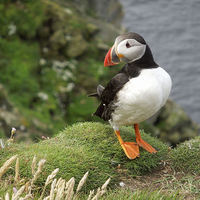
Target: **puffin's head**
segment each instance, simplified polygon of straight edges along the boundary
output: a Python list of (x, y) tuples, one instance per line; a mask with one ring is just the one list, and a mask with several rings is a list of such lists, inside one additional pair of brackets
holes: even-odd
[(127, 63), (131, 63), (142, 58), (145, 53), (147, 45), (143, 37), (136, 33), (131, 32), (118, 36), (116, 39), (114, 44), (107, 54), (104, 61), (104, 66), (109, 66), (117, 64), (122, 61), (123, 62)]

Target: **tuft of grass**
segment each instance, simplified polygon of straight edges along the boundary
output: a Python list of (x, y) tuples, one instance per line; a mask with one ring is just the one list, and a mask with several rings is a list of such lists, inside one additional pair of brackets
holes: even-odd
[(179, 196), (178, 192), (171, 194), (164, 194), (159, 191), (141, 191), (139, 190), (134, 192), (130, 190), (126, 189), (117, 189), (119, 190), (115, 190), (108, 192), (105, 196), (100, 199), (103, 200), (111, 200), (115, 199), (120, 200), (133, 200), (131, 199), (143, 200), (147, 199), (152, 200), (156, 200), (160, 199), (165, 200), (180, 200), (183, 198), (179, 197)]
[[(75, 179), (80, 180), (87, 170), (91, 173), (86, 187), (89, 189), (97, 188), (99, 184), (103, 184), (107, 178), (111, 177), (112, 183), (113, 186), (120, 181), (120, 177), (124, 175), (133, 176), (142, 175), (153, 170), (160, 165), (161, 160), (166, 160), (167, 157), (168, 147), (156, 138), (153, 138), (142, 131), (142, 138), (155, 147), (159, 152), (155, 154), (151, 154), (140, 148), (140, 157), (134, 160), (130, 160), (126, 157), (115, 136), (111, 127), (107, 125), (100, 123), (84, 122), (86, 123), (78, 123), (68, 127), (58, 135), (56, 137), (34, 144), (29, 145), (23, 144), (12, 144), (8, 147), (0, 152), (0, 158), (1, 156), (0, 165), (1, 165), (14, 154), (18, 154), (20, 158), (20, 174), (24, 177), (30, 178), (32, 176), (31, 169), (32, 158), (35, 154), (40, 159), (44, 158), (46, 161), (43, 173), (43, 176), (38, 179), (36, 184), (41, 185), (45, 182), (47, 175), (51, 173), (56, 168), (60, 168), (58, 175), (65, 179), (69, 179), (73, 176)], [(121, 127), (121, 134), (125, 141), (134, 141), (135, 139), (133, 128), (129, 127)], [(7, 172), (14, 175), (14, 170), (12, 169)]]
[(177, 174), (174, 170), (173, 174), (164, 174), (161, 180), (157, 181), (157, 183), (161, 183), (160, 184), (162, 191), (166, 191), (172, 193), (176, 191), (179, 191), (179, 195), (180, 194), (185, 198), (187, 197), (191, 199), (199, 199), (200, 197), (200, 187), (199, 189), (200, 183), (200, 177), (196, 175), (186, 174), (183, 172), (177, 172)]
[(178, 145), (178, 147), (172, 150), (170, 154), (170, 158), (172, 162), (172, 167), (176, 168), (174, 169), (183, 171), (187, 173), (192, 173), (200, 175), (200, 136), (199, 136), (195, 138)]

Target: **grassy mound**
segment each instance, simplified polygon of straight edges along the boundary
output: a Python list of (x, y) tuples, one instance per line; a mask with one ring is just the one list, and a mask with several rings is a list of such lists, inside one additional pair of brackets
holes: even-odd
[[(87, 189), (94, 188), (104, 183), (107, 178), (111, 177), (112, 183), (117, 183), (120, 179), (120, 175), (132, 176), (141, 175), (151, 171), (158, 166), (161, 160), (165, 160), (167, 156), (168, 147), (158, 140), (146, 134), (142, 130), (142, 137), (159, 151), (153, 155), (141, 149), (140, 157), (134, 160), (130, 160), (126, 157), (115, 136), (112, 129), (109, 125), (98, 123), (87, 122), (85, 123), (78, 123), (67, 128), (54, 138), (30, 145), (20, 144), (14, 144), (5, 149), (0, 152), (0, 166), (9, 158), (15, 154), (19, 154), (20, 160), (24, 160), (20, 164), (20, 173), (22, 177), (31, 178), (31, 164), (34, 154), (39, 158), (45, 158), (47, 161), (45, 167), (44, 173), (38, 184), (43, 183), (47, 175), (51, 173), (56, 168), (60, 169), (58, 175), (65, 179), (69, 179), (73, 176), (76, 180), (80, 180), (86, 171), (89, 171), (89, 178), (87, 184)], [(123, 127), (121, 130), (122, 137), (128, 141), (135, 141), (133, 128), (127, 127)], [(9, 171), (14, 174), (14, 169)]]
[(200, 136), (199, 136), (194, 139), (187, 141), (179, 145), (177, 148), (173, 149), (170, 155), (170, 158), (172, 162), (172, 166), (177, 170), (181, 170), (187, 172), (198, 174), (200, 174)]

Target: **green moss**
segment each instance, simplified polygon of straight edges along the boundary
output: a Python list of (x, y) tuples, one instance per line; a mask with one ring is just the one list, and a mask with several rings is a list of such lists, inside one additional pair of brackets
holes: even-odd
[[(60, 168), (59, 175), (63, 178), (68, 179), (73, 176), (79, 181), (86, 171), (89, 171), (90, 175), (86, 186), (90, 189), (96, 188), (103, 184), (108, 177), (111, 177), (112, 181), (112, 185), (120, 180), (121, 172), (127, 176), (132, 176), (141, 175), (151, 171), (159, 166), (160, 161), (166, 159), (167, 151), (167, 146), (158, 140), (153, 138), (142, 132), (142, 137), (157, 149), (159, 153), (151, 154), (141, 149), (141, 153), (140, 157), (134, 160), (129, 160), (125, 155), (117, 140), (114, 135), (112, 128), (110, 126), (99, 123), (94, 123), (88, 122), (86, 123), (78, 123), (65, 129), (57, 137), (34, 144), (28, 146), (24, 144), (13, 145), (8, 148), (1, 151), (0, 154), (1, 159), (0, 161), (0, 165), (13, 154), (17, 154), (21, 157), (20, 168), (20, 175), (23, 177), (31, 177), (31, 171), (30, 167), (33, 156), (35, 155), (39, 158), (46, 158), (47, 163), (42, 177), (38, 184), (41, 184), (45, 179), (48, 174), (56, 168)], [(134, 132), (132, 128), (123, 127), (121, 131), (123, 137), (127, 140), (134, 140)], [(121, 170), (117, 170), (119, 165), (121, 166)], [(10, 173), (14, 173), (11, 169)]]
[(68, 114), (69, 118), (68, 122), (75, 122), (92, 120), (92, 112), (93, 114), (96, 107), (96, 101), (94, 99), (90, 98), (86, 99), (87, 94), (84, 95), (77, 95), (77, 96), (73, 98), (73, 102), (70, 103), (69, 108)]
[(1, 27), (0, 34), (7, 37), (9, 32), (9, 25), (13, 25), (16, 26), (16, 33), (24, 37), (29, 38), (33, 38), (36, 34), (38, 27), (40, 27), (43, 21), (44, 15), (44, 4), (42, 4), (40, 0), (36, 0), (32, 1), (27, 1), (16, 3), (12, 3), (8, 1), (3, 4), (1, 4), (0, 9), (0, 25)]
[[(59, 103), (52, 92), (57, 90), (57, 86), (65, 83), (60, 81), (56, 78), (56, 73), (55, 71), (51, 73), (50, 78), (48, 73), (43, 76), (38, 76), (39, 66), (39, 47), (37, 43), (31, 42), (31, 43), (22, 41), (19, 39), (12, 40), (8, 40), (0, 39), (0, 51), (1, 57), (0, 66), (0, 77), (1, 81), (5, 86), (8, 92), (8, 97), (20, 111), (20, 112), (25, 120), (19, 123), (27, 128), (34, 126), (36, 130), (45, 130), (46, 133), (52, 134), (53, 131), (57, 131), (64, 126), (64, 121), (62, 117), (56, 117), (62, 115), (61, 112)], [(45, 93), (49, 97), (45, 101), (38, 97), (39, 92)], [(42, 123), (34, 123), (39, 120)], [(52, 125), (51, 121), (55, 122), (54, 126)], [(43, 122), (44, 126), (40, 126)]]
[(177, 170), (181, 170), (190, 173), (200, 174), (200, 138), (199, 136), (191, 140), (185, 142), (179, 145), (178, 146), (178, 147), (172, 150), (170, 154), (170, 158), (172, 162), (172, 166)]
[(27, 106), (28, 102), (30, 102), (32, 97), (39, 91), (39, 86), (36, 77), (35, 79), (39, 56), (38, 51), (39, 49), (37, 43), (29, 43), (21, 42), (20, 40), (16, 39), (12, 41), (5, 40), (0, 38), (0, 48), (1, 60), (0, 67), (1, 65), (0, 72), (0, 77), (1, 81), (9, 91), (11, 95), (18, 99), (21, 103)]
[(1, 128), (0, 131), (0, 139), (3, 138), (5, 138), (5, 135), (3, 130)]
[[(8, 187), (7, 185), (6, 187), (2, 186), (0, 188), (0, 197), (5, 197), (5, 195), (8, 191), (8, 193), (11, 194), (13, 190), (13, 185)], [(12, 195), (8, 195), (10, 196)]]

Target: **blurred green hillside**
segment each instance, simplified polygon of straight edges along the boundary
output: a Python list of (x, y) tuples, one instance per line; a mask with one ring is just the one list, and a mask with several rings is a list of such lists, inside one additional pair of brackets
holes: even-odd
[[(86, 0), (82, 1), (78, 0), (74, 1), (70, 0), (57, 0), (53, 1), (49, 0), (20, 0), (16, 1), (6, 0), (0, 2), (0, 115), (0, 137), (8, 137), (13, 126), (17, 129), (17, 135), (26, 140), (39, 138), (43, 135), (50, 136), (61, 130), (67, 125), (75, 122), (84, 121), (100, 121), (92, 115), (98, 104), (97, 100), (89, 98), (86, 95), (95, 91), (96, 87), (99, 83), (105, 85), (112, 75), (121, 68), (119, 65), (112, 68), (104, 68), (103, 63), (104, 57), (107, 51), (112, 44), (116, 36), (125, 31), (119, 26), (123, 15), (122, 8), (118, 1), (92, 1)], [(198, 127), (190, 120), (183, 110), (172, 102), (168, 102), (167, 106), (161, 111), (151, 123), (144, 123), (142, 127), (146, 129), (154, 135), (159, 137), (170, 144), (174, 144), (197, 135), (197, 131)], [(100, 6), (106, 3), (106, 7)]]
[[(41, 0), (25, 1), (5, 1), (0, 4), (0, 73), (1, 93), (0, 100), (3, 108), (2, 125), (0, 132), (8, 134), (11, 126), (15, 126), (25, 133), (30, 132), (35, 135), (41, 135), (42, 132), (51, 135), (64, 127), (64, 126), (73, 122), (91, 120), (91, 115), (95, 110), (97, 103), (94, 99), (87, 98), (87, 94), (94, 91), (96, 86), (100, 82), (104, 83), (108, 78), (108, 69), (103, 69), (103, 61), (105, 52), (109, 47), (106, 41), (101, 39), (101, 33), (103, 29), (107, 29), (107, 34), (109, 25), (99, 22), (94, 10), (88, 14), (88, 10), (82, 9), (77, 9), (77, 5), (70, 1), (59, 1), (55, 2), (48, 0)], [(119, 33), (112, 28), (110, 35), (111, 39)]]

